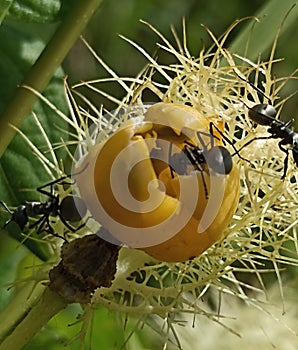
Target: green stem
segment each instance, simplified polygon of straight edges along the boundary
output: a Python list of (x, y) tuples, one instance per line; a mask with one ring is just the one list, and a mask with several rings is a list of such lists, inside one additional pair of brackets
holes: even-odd
[(3, 341), (0, 346), (0, 350), (17, 350), (22, 349), (41, 328), (55, 315), (60, 311), (67, 306), (67, 302), (63, 299), (57, 294), (48, 288), (46, 288), (38, 303), (36, 304), (26, 316), (8, 336)]
[[(78, 0), (61, 24), (41, 54), (24, 79), (23, 85), (27, 85), (40, 92), (44, 89), (57, 68), (61, 63), (85, 27), (95, 11), (99, 6), (102, 0)], [(23, 119), (32, 109), (32, 107), (37, 98), (35, 94), (24, 88), (19, 88), (5, 110), (0, 122), (0, 129), (2, 134), (0, 140), (0, 158), (16, 132), (9, 125), (9, 123), (19, 127)]]
[(0, 316), (0, 340), (3, 340), (12, 329), (24, 319), (29, 310), (35, 305), (40, 298), (43, 292), (44, 292), (45, 286), (40, 283), (36, 284), (36, 281), (26, 282), (26, 283), (23, 287), (19, 288), (9, 304), (1, 311)]

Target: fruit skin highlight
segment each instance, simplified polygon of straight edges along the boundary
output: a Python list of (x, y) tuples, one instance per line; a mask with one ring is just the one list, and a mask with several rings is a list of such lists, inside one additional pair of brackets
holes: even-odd
[[(105, 141), (95, 145), (80, 163), (76, 170), (76, 179), (80, 193), (92, 215), (111, 235), (115, 240), (131, 247), (141, 249), (151, 256), (161, 261), (174, 262), (185, 261), (199, 255), (225, 236), (224, 232), (237, 208), (240, 186), (238, 169), (234, 164), (231, 172), (226, 175), (215, 174), (203, 163), (204, 176), (208, 192), (208, 199), (204, 190), (201, 172), (193, 169), (185, 169), (185, 174), (178, 175), (170, 170), (169, 159), (173, 155), (168, 152), (171, 143), (175, 153), (181, 154), (186, 140), (200, 147), (197, 136), (198, 131), (206, 133), (203, 138), (208, 148), (210, 142), (209, 125), (212, 120), (222, 131), (222, 123), (216, 118), (207, 118), (194, 108), (184, 105), (160, 102), (148, 108), (143, 120), (131, 119)], [(222, 145), (220, 133), (216, 133), (212, 139), (215, 145)], [(78, 171), (86, 167), (84, 171)]]

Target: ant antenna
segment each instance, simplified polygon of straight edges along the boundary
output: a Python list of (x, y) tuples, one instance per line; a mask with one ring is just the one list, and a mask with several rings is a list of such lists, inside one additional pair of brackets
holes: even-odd
[[(270, 97), (265, 94), (260, 88), (252, 83), (247, 79), (246, 79), (239, 75), (235, 69), (234, 68), (234, 73), (236, 74), (238, 78), (250, 85), (253, 89), (268, 100), (268, 105), (269, 103), (272, 107), (273, 105), (273, 103)], [(246, 107), (250, 108), (249, 107), (244, 103)]]

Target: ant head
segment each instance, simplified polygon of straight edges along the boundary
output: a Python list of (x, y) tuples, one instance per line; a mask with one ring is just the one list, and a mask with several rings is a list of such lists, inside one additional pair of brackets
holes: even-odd
[(270, 125), (273, 119), (275, 119), (277, 113), (275, 109), (272, 105), (268, 104), (258, 104), (249, 109), (249, 113), (248, 114), (250, 119), (258, 124), (267, 126), (271, 126)]
[(214, 146), (205, 153), (204, 156), (206, 160), (208, 165), (212, 170), (218, 174), (226, 175), (230, 173), (232, 169), (233, 165), (232, 157), (230, 153), (225, 147), (221, 146)]
[(14, 222), (21, 228), (19, 229), (23, 230), (25, 226), (28, 222), (28, 216), (26, 212), (26, 207), (25, 205), (21, 205), (17, 207), (14, 211), (11, 211), (6, 204), (2, 201), (0, 201), (0, 203), (5, 209), (10, 215), (11, 213), (11, 218), (5, 222), (4, 229), (10, 222)]
[[(11, 214), (12, 217), (13, 213), (8, 207), (5, 202), (1, 201), (0, 202), (0, 203), (6, 211), (10, 214)], [(0, 228), (3, 229), (12, 221), (12, 218), (10, 218), (10, 219), (6, 221), (3, 227)]]

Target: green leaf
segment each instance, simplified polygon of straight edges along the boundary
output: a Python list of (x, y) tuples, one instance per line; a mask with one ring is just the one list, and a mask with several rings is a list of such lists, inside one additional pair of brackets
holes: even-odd
[[(1, 238), (0, 253), (0, 285), (3, 286), (8, 283), (14, 281), (17, 269), (20, 262), (24, 257), (26, 253), (25, 248), (19, 246), (17, 242), (5, 236)], [(9, 288), (0, 288), (0, 305), (5, 305), (9, 299), (12, 292)]]
[[(259, 55), (262, 54), (262, 57), (266, 57), (266, 53), (272, 48), (272, 44), (281, 25), (282, 25), (281, 32), (280, 34), (284, 34), (286, 31), (291, 30), (295, 38), (297, 33), (298, 6), (291, 0), (286, 0), (282, 1), (278, 0), (271, 0), (266, 3), (256, 15), (260, 22), (247, 23), (246, 27), (238, 34), (229, 49), (234, 52), (241, 53), (248, 49), (247, 57), (254, 61), (258, 59)], [(249, 37), (249, 43), (247, 40)]]
[[(39, 101), (34, 105), (33, 110), (40, 120), (36, 121), (30, 114), (25, 119), (37, 97), (30, 91), (26, 90), (16, 91), (16, 86), (23, 82), (38, 91), (43, 91), (43, 96), (49, 100), (59, 111), (66, 112), (66, 105), (62, 83), (62, 73), (60, 69), (53, 75), (55, 70), (65, 57), (67, 53), (78, 37), (101, 2), (101, 0), (73, 1), (66, 0), (62, 3), (64, 11), (69, 4), (69, 12), (43, 51), (44, 44), (38, 37), (40, 33), (38, 29), (33, 34), (25, 33), (19, 28), (14, 28), (7, 26), (0, 27), (0, 58), (2, 58), (0, 70), (0, 111), (4, 110), (0, 121), (2, 134), (0, 138), (1, 148), (1, 156), (5, 150), (0, 162), (0, 199), (6, 201), (8, 205), (23, 205), (25, 200), (34, 200), (41, 201), (40, 196), (36, 188), (49, 182), (49, 172), (55, 173), (55, 170), (44, 166), (36, 157), (35, 153), (43, 153), (56, 168), (63, 166), (64, 170), (69, 162), (66, 151), (61, 149), (54, 153), (51, 145), (61, 144), (61, 138), (65, 144), (68, 139), (67, 133), (68, 125), (50, 108), (46, 104)], [(28, 238), (24, 242), (22, 235), (13, 227), (12, 235), (22, 242), (37, 255), (41, 257), (42, 253), (28, 244)], [(21, 128), (27, 140), (17, 134), (11, 143), (14, 133), (9, 127), (9, 123), (19, 126), (23, 120)], [(37, 0), (34, 4), (41, 4)], [(35, 147), (30, 148), (29, 143)]]
[[(6, 201), (11, 205), (16, 205), (25, 200), (30, 200), (37, 199), (38, 195), (32, 191), (49, 179), (41, 163), (33, 153), (27, 142), (21, 136), (17, 134), (0, 161), (0, 176), (1, 180), (0, 187), (1, 198)], [(5, 26), (1, 28), (0, 57), (0, 113), (3, 111), (5, 106), (14, 93), (17, 87), (21, 82), (25, 73), (30, 67), (38, 56), (44, 45), (40, 40)], [(48, 107), (45, 103), (38, 101), (34, 106), (34, 111), (46, 133), (49, 140), (52, 144), (59, 142), (62, 136), (66, 141), (67, 135), (62, 130), (68, 130), (68, 125)], [(43, 94), (48, 99), (59, 109), (66, 112), (67, 108), (64, 96), (63, 85), (63, 72), (58, 70)], [(29, 115), (24, 121), (21, 128), (24, 133), (38, 148), (46, 153), (49, 151), (44, 137), (41, 133), (36, 124), (32, 115)], [(65, 157), (65, 153), (60, 152), (59, 157), (61, 158)]]
[(9, 9), (13, 2), (13, 0), (0, 0), (0, 24), (1, 24), (7, 13)]
[[(40, 161), (33, 152), (28, 143), (19, 133), (14, 138), (0, 160), (0, 200), (6, 202), (8, 206), (18, 206), (26, 201), (41, 200), (40, 194), (35, 189), (51, 180)], [(37, 58), (44, 46), (43, 42), (30, 35), (7, 26), (1, 26), (0, 31), (1, 38), (0, 45), (0, 114), (4, 109), (6, 104), (13, 95), (18, 84), (22, 82), (25, 73)], [(39, 150), (43, 152), (49, 160), (53, 161), (47, 143), (54, 144), (60, 142), (62, 137), (67, 142), (67, 135), (68, 125), (44, 103), (39, 100), (34, 106), (34, 111), (47, 135), (48, 140), (46, 140), (32, 115), (27, 116), (22, 125), (21, 130)], [(63, 88), (63, 72), (59, 69), (45, 90), (43, 94), (49, 100), (60, 110), (67, 111)], [(24, 244), (39, 257), (44, 260), (46, 255), (44, 247), (32, 240), (26, 239)], [(10, 235), (24, 242), (24, 237), (14, 225), (9, 225), (5, 228), (10, 231)], [(66, 160), (66, 151), (62, 149), (56, 152), (58, 159)], [(9, 217), (1, 209), (1, 227)]]
[(15, 0), (12, 5), (9, 9), (9, 17), (15, 20), (20, 20), (28, 22), (39, 22), (37, 23), (53, 22), (61, 19), (64, 14), (74, 1), (66, 0)]

